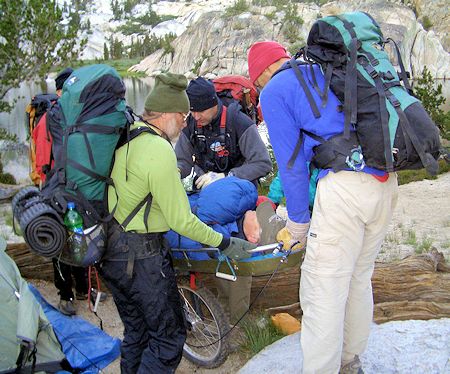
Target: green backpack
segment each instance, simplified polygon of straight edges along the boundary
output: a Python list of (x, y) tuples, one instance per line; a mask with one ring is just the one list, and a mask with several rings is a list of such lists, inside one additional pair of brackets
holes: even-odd
[(62, 96), (48, 113), (48, 127), (53, 139), (52, 149), (55, 163), (41, 192), (42, 199), (55, 210), (62, 218), (65, 214), (68, 202), (75, 202), (77, 212), (83, 217), (84, 234), (71, 234), (70, 240), (75, 240), (73, 237), (78, 235), (85, 251), (81, 259), (76, 259), (68, 246), (65, 246), (59, 257), (61, 261), (72, 265), (87, 266), (99, 260), (104, 252), (106, 245), (106, 228), (104, 224), (112, 219), (114, 211), (108, 213), (107, 200), (107, 187), (114, 184), (110, 177), (115, 151), (122, 133), (129, 133), (129, 127), (133, 120), (131, 113), (125, 102), (125, 86), (115, 69), (107, 65), (99, 64), (80, 68), (74, 71), (64, 84)]
[[(322, 143), (315, 150), (315, 155), (312, 161), (316, 167), (340, 170), (347, 168), (361, 170), (365, 165), (389, 172), (406, 169), (416, 169), (425, 168), (431, 174), (436, 174), (438, 170), (437, 159), (440, 153), (439, 131), (423, 107), (420, 101), (414, 97), (396, 44), (390, 39), (385, 39), (378, 24), (369, 14), (361, 12), (353, 12), (319, 19), (314, 23), (308, 36), (307, 45), (298, 52), (295, 58), (303, 57), (304, 62), (292, 60), (289, 65), (295, 72), (309, 100), (311, 108), (316, 118), (320, 117), (320, 111), (304, 81), (303, 75), (298, 67), (298, 63), (319, 64), (325, 77), (325, 86), (322, 90), (317, 85), (313, 69), (309, 78), (315, 90), (322, 99), (322, 104), (326, 104), (329, 87), (342, 103), (345, 116), (344, 132), (327, 140), (305, 131), (302, 132)], [(384, 48), (387, 42), (392, 42), (395, 47), (401, 72), (397, 73)]]
[[(125, 98), (125, 86), (115, 69), (107, 65), (98, 65), (88, 66), (75, 70), (63, 86), (63, 92), (59, 102), (60, 116), (54, 125), (60, 127), (61, 138), (53, 140), (56, 163), (54, 169), (65, 169), (65, 183), (67, 192), (80, 193), (88, 200), (102, 201), (106, 191), (106, 185), (112, 183), (109, 176), (114, 153), (122, 131), (129, 123)], [(50, 125), (51, 131), (55, 127)]]

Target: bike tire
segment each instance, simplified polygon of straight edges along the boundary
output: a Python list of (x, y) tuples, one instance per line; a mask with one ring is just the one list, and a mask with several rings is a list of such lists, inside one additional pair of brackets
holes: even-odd
[(199, 366), (207, 368), (216, 368), (221, 365), (227, 358), (229, 353), (228, 336), (224, 336), (230, 328), (229, 320), (220, 304), (212, 293), (207, 288), (199, 288), (195, 290), (185, 285), (178, 286), (186, 319), (187, 331), (187, 338), (183, 350), (183, 354), (185, 358)]

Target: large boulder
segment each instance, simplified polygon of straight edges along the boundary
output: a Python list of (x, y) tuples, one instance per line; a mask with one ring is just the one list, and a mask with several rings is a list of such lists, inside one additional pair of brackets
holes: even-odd
[[(198, 75), (217, 75), (236, 74), (247, 75), (247, 65), (246, 56), (249, 46), (257, 40), (276, 40), (289, 46), (283, 34), (284, 11), (277, 11), (275, 7), (251, 7), (251, 11), (235, 16), (226, 16), (223, 11), (204, 13), (197, 18), (191, 15), (194, 21), (184, 33), (173, 42), (174, 52), (169, 54), (159, 50), (130, 69), (145, 72), (149, 75), (157, 71), (168, 70), (193, 76)], [(297, 14), (301, 16), (304, 23), (298, 27), (299, 44), (306, 40), (309, 29), (315, 20), (323, 16), (358, 10), (367, 11), (379, 22), (385, 37), (390, 37), (398, 43), (405, 66), (415, 76), (420, 75), (425, 65), (435, 78), (450, 78), (450, 55), (442, 46), (438, 36), (433, 30), (426, 31), (412, 9), (406, 5), (392, 3), (385, 1), (354, 0), (350, 1), (329, 2), (321, 7), (314, 4), (297, 3)], [(394, 60), (394, 52), (387, 46)], [(432, 1), (435, 7), (440, 1)], [(449, 23), (442, 22), (447, 28)], [(417, 7), (422, 7), (417, 0)], [(444, 13), (449, 11), (445, 8)]]

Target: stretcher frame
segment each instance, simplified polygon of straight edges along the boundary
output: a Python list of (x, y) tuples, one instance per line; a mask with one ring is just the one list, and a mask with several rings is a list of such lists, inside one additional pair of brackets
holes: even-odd
[[(218, 248), (212, 248), (208, 247), (196, 249), (172, 248), (172, 252), (181, 252), (184, 258), (173, 258), (174, 266), (178, 272), (194, 272), (215, 274), (219, 278), (236, 281), (238, 276), (254, 276), (271, 275), (278, 266), (280, 271), (289, 268), (300, 265), (303, 260), (304, 254), (304, 250), (291, 251), (287, 251), (283, 249), (282, 243), (272, 243), (274, 244), (263, 245), (248, 251), (251, 254), (257, 253), (261, 255), (238, 261), (232, 260), (223, 255)], [(212, 253), (217, 258), (213, 258), (206, 260), (194, 260), (188, 257), (188, 252)]]

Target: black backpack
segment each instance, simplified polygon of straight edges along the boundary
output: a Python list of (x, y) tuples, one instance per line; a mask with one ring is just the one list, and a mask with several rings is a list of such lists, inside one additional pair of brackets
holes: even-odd
[[(396, 44), (390, 39), (385, 40), (379, 26), (371, 16), (360, 11), (322, 18), (315, 22), (309, 34), (306, 47), (302, 48), (289, 64), (294, 70), (308, 98), (313, 112), (316, 118), (320, 118), (320, 112), (310, 93), (296, 59), (302, 57), (311, 67), (312, 85), (322, 99), (322, 104), (326, 104), (329, 87), (343, 104), (345, 116), (344, 132), (327, 140), (305, 131), (300, 135), (299, 142), (289, 164), (293, 164), (302, 142), (303, 133), (315, 139), (321, 143), (314, 151), (315, 155), (312, 161), (318, 168), (332, 168), (336, 171), (348, 168), (361, 171), (365, 165), (389, 172), (407, 169), (417, 169), (424, 168), (434, 176), (438, 171), (438, 159), (440, 152), (439, 130), (426, 112), (419, 100), (414, 97)], [(396, 50), (401, 72), (397, 73), (384, 49), (386, 42), (392, 42)], [(325, 87), (321, 91), (317, 85), (311, 64), (319, 64), (325, 76)]]

